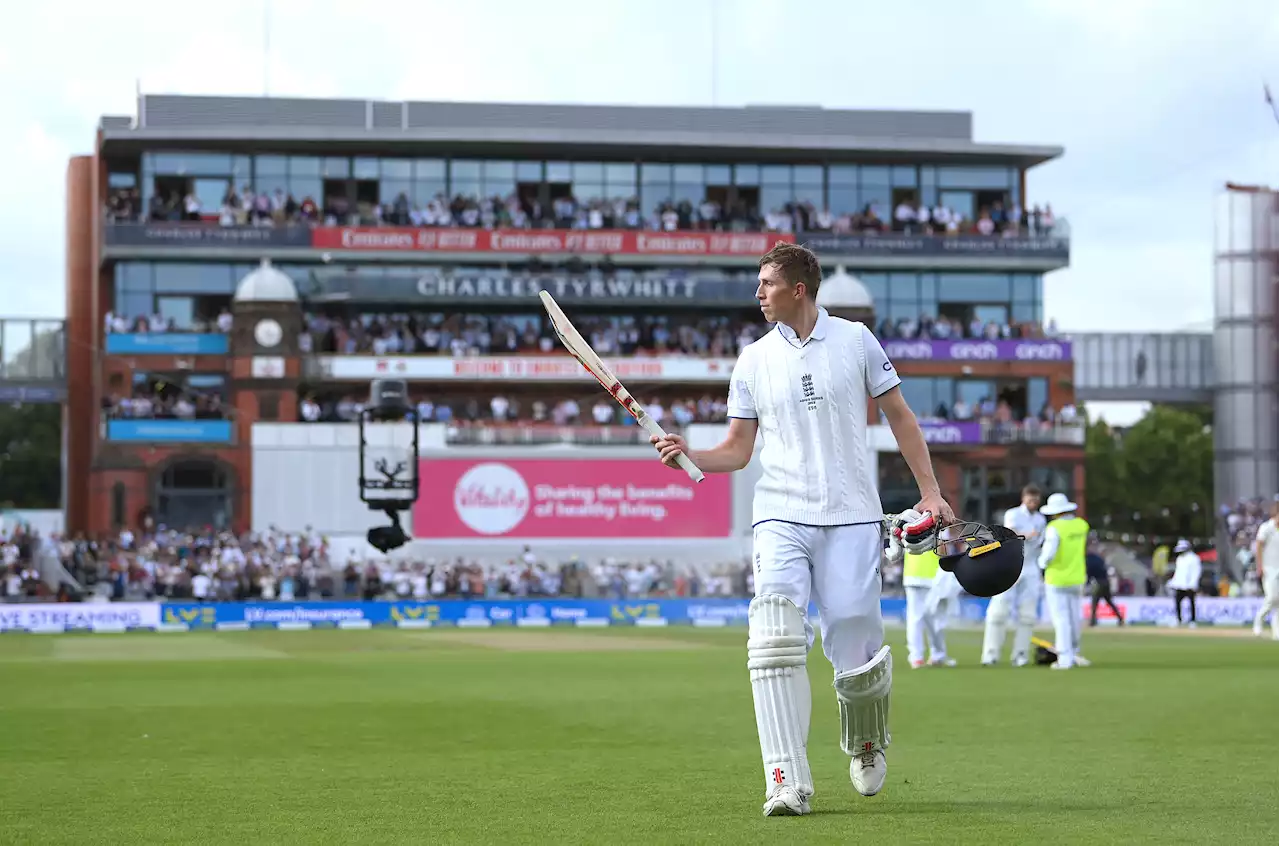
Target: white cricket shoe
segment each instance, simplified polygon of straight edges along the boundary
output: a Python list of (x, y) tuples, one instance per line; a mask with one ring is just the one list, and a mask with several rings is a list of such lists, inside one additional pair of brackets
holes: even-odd
[(1028, 659), (1024, 656), (1017, 656), (1011, 661), (1011, 666), (1016, 668), (1019, 667), (1024, 667), (1028, 665)]
[(1086, 667), (1092, 666), (1090, 661), (1082, 656), (1077, 655), (1075, 658), (1075, 666)]
[(887, 766), (884, 751), (878, 749), (852, 757), (850, 768), (850, 775), (853, 785), (858, 792), (865, 796), (874, 796), (882, 789), (887, 775)]
[(1050, 668), (1054, 670), (1067, 670), (1071, 669), (1075, 665), (1069, 664), (1064, 664), (1060, 661), (1050, 664)]
[(936, 666), (953, 667), (957, 666), (957, 660), (946, 656), (946, 658), (934, 658), (929, 661), (930, 666)]
[(763, 813), (765, 817), (778, 816), (794, 816), (807, 815), (812, 811), (807, 798), (795, 787), (788, 785), (784, 785), (771, 794), (764, 804)]

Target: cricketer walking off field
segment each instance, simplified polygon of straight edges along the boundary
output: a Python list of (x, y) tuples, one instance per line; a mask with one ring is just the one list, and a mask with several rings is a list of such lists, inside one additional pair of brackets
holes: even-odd
[(1037, 621), (1042, 579), (1039, 564), (1039, 554), (1044, 539), (1046, 519), (1038, 510), (1041, 504), (1041, 491), (1037, 485), (1028, 485), (1022, 490), (1022, 504), (1005, 512), (1003, 525), (1024, 537), (1024, 559), (1022, 572), (1018, 580), (1010, 590), (991, 598), (986, 612), (981, 660), (984, 666), (992, 666), (998, 663), (1011, 617), (1015, 625), (1010, 664), (1016, 667), (1026, 666), (1033, 656), (1031, 652), (1031, 638)]
[(759, 433), (761, 474), (753, 501), (755, 596), (749, 607), (748, 660), (766, 788), (765, 816), (808, 814), (815, 785), (806, 752), (812, 704), (806, 664), (815, 633), (807, 612), (811, 599), (816, 606), (823, 650), (835, 669), (833, 684), (841, 721), (840, 747), (851, 757), (850, 778), (860, 794), (874, 796), (885, 783), (892, 663), (881, 616), (882, 511), (874, 463), (867, 440), (869, 398), (883, 411), (922, 493), (916, 509), (949, 524), (955, 518), (939, 492), (922, 431), (898, 388), (901, 381), (879, 342), (863, 324), (833, 317), (815, 303), (822, 274), (816, 255), (801, 246), (780, 243), (761, 259), (757, 295), (764, 317), (776, 327), (742, 351), (731, 377), (728, 402), (729, 428), (725, 442), (709, 450), (690, 452), (679, 436), (651, 439), (670, 467), (684, 451), (704, 473), (737, 471), (748, 465)]
[(1277, 624), (1277, 610), (1280, 605), (1280, 526), (1280, 505), (1273, 501), (1270, 512), (1270, 518), (1260, 526), (1255, 539), (1255, 560), (1264, 595), (1264, 601), (1255, 618), (1253, 626), (1254, 635), (1262, 636), (1264, 624), (1269, 615), (1273, 638), (1280, 640), (1280, 628)]

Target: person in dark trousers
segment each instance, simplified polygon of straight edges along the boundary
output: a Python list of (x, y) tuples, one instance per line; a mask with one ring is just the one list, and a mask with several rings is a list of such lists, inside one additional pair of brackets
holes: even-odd
[(1190, 605), (1190, 619), (1188, 626), (1194, 628), (1196, 624), (1196, 610), (1195, 597), (1199, 586), (1202, 570), (1201, 562), (1191, 543), (1184, 539), (1179, 539), (1173, 551), (1175, 555), (1175, 571), (1167, 586), (1174, 592), (1177, 621), (1180, 626), (1183, 622), (1182, 611), (1183, 599), (1188, 600)]
[(1099, 553), (1096, 546), (1091, 544), (1087, 551), (1085, 560), (1087, 579), (1092, 585), (1091, 618), (1090, 627), (1096, 627), (1099, 603), (1105, 601), (1115, 615), (1118, 625), (1124, 625), (1124, 615), (1116, 605), (1113, 598), (1107, 566), (1105, 561)]

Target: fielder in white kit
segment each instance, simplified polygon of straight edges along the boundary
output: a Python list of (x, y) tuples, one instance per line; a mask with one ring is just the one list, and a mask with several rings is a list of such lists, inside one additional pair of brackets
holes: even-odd
[(1039, 513), (1042, 495), (1038, 486), (1031, 484), (1023, 488), (1021, 504), (1005, 513), (1003, 525), (1024, 537), (1024, 562), (1021, 576), (1010, 590), (991, 598), (986, 613), (981, 661), (984, 666), (993, 666), (999, 662), (1007, 627), (1013, 617), (1015, 631), (1011, 654), (1011, 664), (1015, 667), (1027, 666), (1032, 656), (1031, 641), (1037, 618), (1042, 585), (1042, 576), (1038, 561), (1047, 523), (1045, 516)]
[(916, 511), (931, 513), (940, 526), (955, 520), (939, 491), (922, 431), (902, 395), (899, 378), (879, 342), (863, 324), (833, 317), (815, 303), (822, 272), (816, 256), (802, 246), (780, 243), (761, 259), (757, 297), (764, 315), (776, 328), (743, 349), (732, 374), (728, 400), (729, 430), (725, 441), (710, 450), (691, 451), (678, 435), (652, 439), (664, 462), (672, 467), (682, 451), (705, 473), (736, 471), (748, 466), (758, 434), (762, 437), (761, 468), (753, 503), (755, 594), (749, 609), (748, 659), (766, 787), (765, 816), (809, 814), (814, 783), (806, 756), (812, 700), (806, 662), (815, 636), (807, 612), (811, 598), (817, 607), (823, 650), (835, 669), (834, 686), (841, 719), (841, 748), (851, 757), (850, 776), (860, 794), (874, 796), (884, 784), (892, 665), (881, 616), (882, 507), (867, 432), (869, 399), (884, 413), (922, 493)]

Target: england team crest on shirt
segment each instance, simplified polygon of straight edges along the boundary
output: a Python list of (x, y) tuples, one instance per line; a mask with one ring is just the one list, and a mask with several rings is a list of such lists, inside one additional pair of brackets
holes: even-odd
[(801, 401), (806, 406), (809, 411), (816, 411), (819, 405), (825, 398), (817, 394), (813, 378), (811, 374), (806, 373), (802, 376), (800, 381), (801, 387)]

